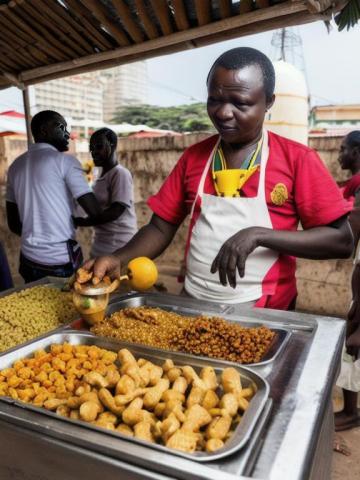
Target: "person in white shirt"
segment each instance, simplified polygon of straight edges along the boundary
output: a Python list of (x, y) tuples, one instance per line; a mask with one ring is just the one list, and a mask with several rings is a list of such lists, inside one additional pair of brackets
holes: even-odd
[(94, 132), (90, 140), (90, 150), (96, 167), (101, 168), (101, 174), (93, 187), (93, 191), (103, 211), (95, 218), (75, 218), (75, 225), (80, 226), (94, 226), (94, 236), (90, 255), (93, 257), (110, 254), (127, 243), (137, 231), (137, 223), (134, 205), (133, 183), (131, 173), (118, 163), (116, 156), (117, 136), (113, 131), (106, 127)]
[(70, 135), (64, 118), (57, 112), (46, 110), (35, 115), (31, 122), (31, 129), (35, 143), (29, 146), (28, 151), (21, 155), (13, 162), (8, 171), (6, 201), (7, 219), (10, 230), (21, 237), (20, 267), (19, 271), (26, 283), (48, 276), (66, 277), (71, 275), (81, 264), (83, 260), (81, 249), (75, 239), (75, 226), (72, 219), (74, 198), (91, 217), (101, 214), (101, 209), (84, 176), (80, 162), (74, 157), (65, 153), (68, 149)]

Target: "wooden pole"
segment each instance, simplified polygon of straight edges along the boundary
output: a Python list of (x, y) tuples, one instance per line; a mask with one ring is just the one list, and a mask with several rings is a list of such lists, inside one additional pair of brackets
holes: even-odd
[(23, 99), (24, 111), (25, 115), (26, 129), (27, 134), (28, 148), (33, 142), (31, 132), (30, 123), (31, 119), (30, 112), (29, 91), (29, 87), (25, 86), (22, 91)]

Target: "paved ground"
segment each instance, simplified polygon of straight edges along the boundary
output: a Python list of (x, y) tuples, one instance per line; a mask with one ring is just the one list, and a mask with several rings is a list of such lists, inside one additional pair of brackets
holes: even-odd
[[(331, 480), (353, 480), (360, 478), (360, 428), (358, 428), (347, 431), (336, 433), (336, 439), (339, 439), (350, 451), (350, 455), (348, 456), (335, 452), (333, 454), (333, 464)], [(333, 394), (333, 405), (335, 411), (340, 411), (342, 408), (342, 399), (341, 390), (336, 387)]]
[(342, 440), (344, 440), (351, 451), (351, 455), (347, 456), (334, 452), (333, 457), (333, 464), (331, 480), (354, 480), (360, 478), (360, 427), (355, 429), (338, 434)]

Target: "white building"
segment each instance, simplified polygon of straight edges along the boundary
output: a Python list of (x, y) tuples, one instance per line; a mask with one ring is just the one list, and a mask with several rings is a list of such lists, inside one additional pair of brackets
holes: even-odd
[(54, 80), (36, 85), (34, 88), (34, 113), (48, 109), (57, 111), (62, 115), (71, 121), (71, 125), (76, 125), (77, 121), (87, 118), (92, 120), (103, 121), (102, 97), (103, 93), (103, 82), (98, 72), (92, 72), (86, 74), (73, 76)]
[(84, 122), (88, 124), (94, 123), (108, 122), (112, 120), (118, 107), (131, 104), (142, 104), (147, 103), (147, 69), (146, 62), (138, 62), (117, 67), (108, 70), (92, 72), (59, 79), (39, 84), (33, 87), (32, 96), (33, 114), (43, 110), (55, 110), (65, 117), (72, 131), (80, 136), (88, 136), (88, 129), (84, 127)]
[(104, 121), (108, 122), (112, 120), (117, 109), (122, 106), (144, 104), (148, 103), (148, 79), (146, 62), (143, 61), (124, 65), (103, 71), (101, 75), (106, 78), (106, 83), (104, 87), (103, 100), (103, 109)]

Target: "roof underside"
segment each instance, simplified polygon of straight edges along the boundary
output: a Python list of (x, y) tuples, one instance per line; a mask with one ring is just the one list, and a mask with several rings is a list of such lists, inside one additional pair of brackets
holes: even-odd
[(329, 19), (334, 8), (333, 0), (121, 0), (0, 0), (0, 89), (15, 85), (21, 87), (65, 76), (114, 66), (191, 48), (199, 47), (220, 41), (288, 26), (306, 23), (321, 19)]

